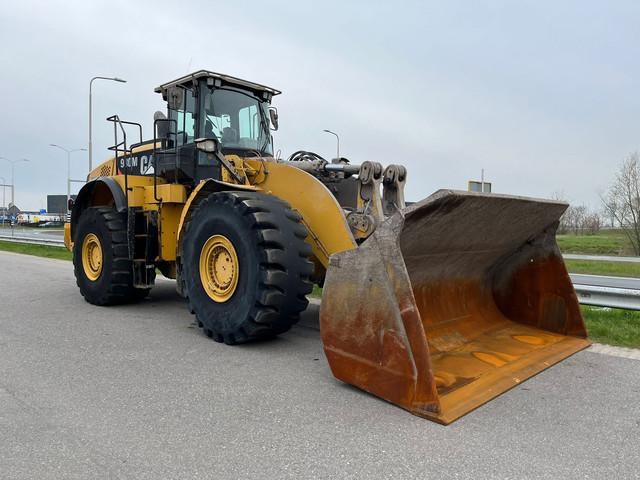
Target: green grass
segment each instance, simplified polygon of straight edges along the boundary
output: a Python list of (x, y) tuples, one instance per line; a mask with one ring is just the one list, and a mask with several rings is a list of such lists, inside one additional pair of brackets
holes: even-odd
[(0, 241), (0, 250), (48, 258), (67, 260), (72, 260), (72, 254), (65, 248), (42, 245), (36, 245), (3, 241)]
[(632, 247), (626, 235), (620, 230), (604, 230), (595, 235), (579, 235), (569, 234), (557, 235), (558, 245), (563, 253), (567, 253), (591, 255), (611, 255), (615, 256), (634, 255)]
[(604, 308), (587, 306), (581, 306), (581, 308), (585, 321), (590, 339), (596, 342), (613, 345), (635, 348), (640, 348), (640, 312), (636, 311), (608, 308)]
[[(557, 241), (562, 253), (567, 253), (587, 255), (629, 256), (635, 255), (627, 236), (620, 230), (603, 230), (597, 235), (577, 235), (571, 234), (557, 235)], [(634, 277), (640, 277), (640, 264), (617, 262), (608, 262), (577, 260), (565, 260), (569, 273)]]
[(579, 274), (605, 275), (610, 276), (635, 277), (640, 277), (640, 263), (614, 262), (576, 260), (566, 259), (565, 263), (569, 272)]

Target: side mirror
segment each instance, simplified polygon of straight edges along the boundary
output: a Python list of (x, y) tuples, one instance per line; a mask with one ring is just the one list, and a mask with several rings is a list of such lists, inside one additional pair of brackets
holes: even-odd
[(269, 109), (269, 113), (270, 119), (272, 126), (272, 130), (277, 131), (278, 129), (278, 112), (276, 108), (274, 107), (270, 107)]
[(174, 110), (183, 110), (184, 98), (184, 91), (181, 87), (175, 86), (173, 87), (169, 87), (166, 92), (166, 101), (167, 99), (169, 109)]
[(219, 151), (220, 145), (218, 140), (213, 138), (199, 138), (194, 140), (197, 150), (207, 153), (214, 153)]

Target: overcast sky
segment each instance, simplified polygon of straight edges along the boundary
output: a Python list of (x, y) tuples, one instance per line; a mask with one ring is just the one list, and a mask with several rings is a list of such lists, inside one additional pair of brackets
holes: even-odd
[[(112, 143), (112, 126), (103, 120), (114, 112), (128, 120), (141, 122), (150, 138), (153, 112), (166, 109), (153, 87), (198, 69), (210, 69), (266, 84), (284, 91), (274, 102), (280, 112), (280, 130), (275, 133), (275, 145), (285, 157), (297, 149), (313, 150), (330, 159), (335, 151), (335, 138), (321, 131), (328, 127), (341, 135), (341, 153), (354, 162), (404, 163), (408, 168), (407, 198), (415, 201), (440, 188), (466, 189), (468, 179), (479, 179), (483, 167), (496, 192), (546, 197), (561, 191), (572, 202), (598, 207), (598, 192), (607, 187), (624, 156), (640, 147), (638, 78), (640, 71), (640, 1), (446, 1), (438, 2), (254, 1), (31, 1), (3, 1), (0, 7), (0, 156), (13, 159), (27, 157), (31, 162), (16, 165), (16, 204), (24, 210), (46, 207), (46, 193), (66, 193), (66, 154), (47, 145), (57, 143), (70, 148), (86, 148), (88, 141), (88, 81), (94, 75), (121, 76), (129, 83), (94, 82), (94, 164), (108, 158), (106, 147)], [(73, 153), (72, 177), (83, 178), (89, 168), (86, 152)], [(0, 160), (0, 175), (10, 181), (10, 164)]]

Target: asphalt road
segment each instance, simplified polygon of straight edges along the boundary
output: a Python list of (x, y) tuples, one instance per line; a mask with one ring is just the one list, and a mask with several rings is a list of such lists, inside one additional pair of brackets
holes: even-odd
[(595, 261), (613, 262), (634, 263), (640, 263), (640, 257), (627, 257), (615, 256), (593, 255), (571, 254), (563, 254), (564, 259), (578, 260)]
[[(584, 351), (515, 388), (448, 427), (426, 421), (333, 379), (323, 356), (318, 330), (302, 325), (275, 341), (232, 348), (212, 342), (199, 331), (169, 281), (162, 281), (141, 305), (101, 308), (84, 303), (75, 286), (70, 263), (0, 252), (0, 478), (77, 479), (128, 478), (254, 478), (258, 479), (347, 478), (516, 478), (640, 478), (640, 361)], [(317, 312), (312, 309), (303, 323), (311, 325)]]
[(640, 290), (640, 279), (638, 278), (621, 277), (611, 276), (605, 276), (582, 274), (570, 274), (573, 283), (577, 285), (602, 286), (600, 287), (619, 288)]
[(64, 232), (62, 229), (53, 229), (33, 227), (33, 228), (17, 226), (13, 228), (7, 227), (0, 227), (0, 236), (17, 236), (25, 238), (31, 238), (35, 240), (41, 239), (58, 240), (62, 241)]

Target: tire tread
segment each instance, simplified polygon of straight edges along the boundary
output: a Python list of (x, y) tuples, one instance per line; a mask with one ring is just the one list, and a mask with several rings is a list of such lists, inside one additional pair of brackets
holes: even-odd
[[(308, 302), (306, 295), (312, 291), (312, 283), (310, 278), (314, 268), (310, 258), (313, 249), (305, 242), (308, 232), (302, 221), (302, 216), (287, 203), (276, 197), (258, 192), (236, 192), (230, 191), (213, 193), (203, 200), (190, 217), (185, 226), (184, 241), (189, 241), (192, 223), (198, 216), (199, 211), (212, 208), (232, 208), (237, 211), (256, 236), (256, 246), (261, 249), (261, 257), (258, 288), (249, 313), (234, 331), (220, 332), (213, 323), (207, 324), (205, 312), (198, 313), (199, 307), (192, 302), (185, 282), (183, 281), (183, 293), (187, 299), (190, 311), (196, 315), (199, 324), (206, 334), (216, 341), (231, 345), (273, 337), (290, 329), (299, 319), (300, 313), (306, 309)], [(181, 257), (182, 271), (190, 268)]]
[[(93, 292), (85, 291), (82, 280), (84, 273), (81, 259), (74, 250), (73, 260), (76, 282), (82, 295), (87, 302), (101, 306), (120, 304), (140, 300), (148, 295), (150, 289), (140, 289), (133, 287), (133, 274), (128, 254), (126, 223), (125, 214), (116, 212), (112, 207), (91, 207), (83, 212), (83, 216), (94, 217), (97, 222), (103, 221), (108, 230), (110, 237), (109, 241), (112, 255), (110, 270), (110, 280), (106, 288), (97, 295)], [(77, 225), (83, 221), (82, 215)], [(103, 244), (105, 239), (100, 239)], [(81, 241), (77, 238), (76, 242)]]

